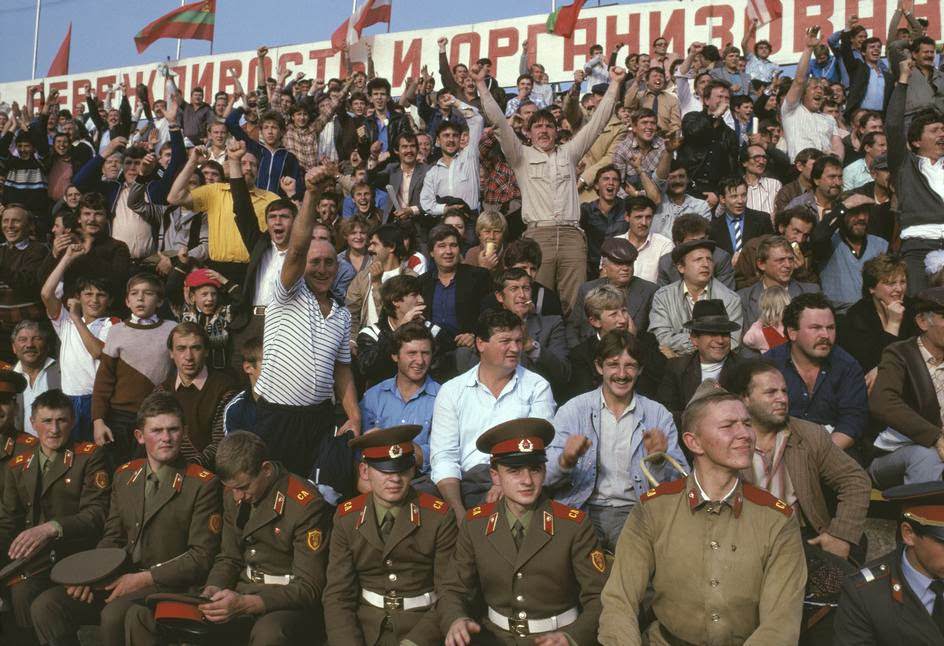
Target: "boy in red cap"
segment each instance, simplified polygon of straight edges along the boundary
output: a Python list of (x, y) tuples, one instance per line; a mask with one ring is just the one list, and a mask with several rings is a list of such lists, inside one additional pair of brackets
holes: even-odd
[[(210, 353), (207, 363), (209, 368), (219, 370), (227, 368), (229, 364), (230, 342), (230, 329), (233, 318), (233, 309), (241, 297), (241, 287), (213, 269), (199, 268), (189, 272), (183, 282), (182, 292), (177, 289), (179, 278), (183, 273), (176, 269), (168, 284), (168, 290), (175, 298), (182, 293), (183, 297), (183, 308), (181, 312), (181, 322), (188, 321), (196, 323), (205, 329), (210, 340)], [(221, 298), (221, 292), (225, 292), (227, 299)]]

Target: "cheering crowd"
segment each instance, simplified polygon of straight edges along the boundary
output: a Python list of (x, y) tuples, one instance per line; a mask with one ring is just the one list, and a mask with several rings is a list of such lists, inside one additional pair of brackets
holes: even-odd
[[(637, 54), (620, 42), (594, 46), (567, 90), (553, 84), (525, 41), (515, 89), (499, 86), (490, 60), (450, 61), (441, 37), (438, 79), (424, 68), (396, 99), (388, 80), (354, 67), (342, 50), (342, 78), (313, 79), (281, 69), (250, 91), (182, 94), (168, 77), (166, 99), (152, 100), (146, 88), (115, 87), (62, 111), (55, 90), (0, 112), (2, 218), (0, 328), (12, 341), (0, 354), (0, 554), (2, 643), (76, 645), (79, 626), (100, 623), (102, 643), (401, 644), (944, 644), (944, 69), (925, 22), (900, 3), (882, 41), (852, 19), (828, 38), (811, 28), (793, 78), (785, 77), (752, 23), (739, 46), (692, 43), (682, 57), (662, 37)], [(127, 560), (113, 578), (63, 585), (49, 573), (54, 562), (86, 549), (124, 548)], [(875, 496), (902, 513), (895, 551), (867, 564), (866, 517)], [(154, 593), (189, 593), (198, 617), (184, 630)]]

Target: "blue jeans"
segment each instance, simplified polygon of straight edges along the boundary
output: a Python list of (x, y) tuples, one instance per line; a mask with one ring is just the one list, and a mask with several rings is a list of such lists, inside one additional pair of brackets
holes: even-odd
[(93, 441), (91, 410), (92, 395), (82, 395), (78, 396), (68, 396), (72, 403), (76, 423), (71, 434), (71, 440), (74, 442), (89, 442)]

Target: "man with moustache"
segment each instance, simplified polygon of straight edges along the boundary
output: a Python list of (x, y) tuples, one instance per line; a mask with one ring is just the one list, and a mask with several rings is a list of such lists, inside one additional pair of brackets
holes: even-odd
[(865, 263), (888, 250), (888, 241), (880, 237), (867, 233), (871, 211), (875, 204), (874, 200), (859, 194), (845, 194), (844, 198), (824, 216), (814, 229), (811, 238), (814, 255), (818, 265), (823, 290), (837, 309), (842, 313), (862, 297), (862, 272)]
[(811, 188), (788, 202), (785, 208), (790, 209), (801, 207), (807, 209), (815, 216), (817, 221), (823, 220), (826, 212), (830, 210), (842, 192), (842, 175), (843, 169), (842, 162), (837, 158), (831, 155), (826, 155), (814, 161), (810, 174)]
[[(488, 430), (476, 441), (477, 450), (490, 455), (489, 471), (492, 481), (504, 494), (499, 500), (470, 509), (460, 527), (454, 557), (437, 609), (446, 646), (467, 646), (472, 643), (511, 644), (531, 643), (541, 646), (594, 643), (601, 608), (599, 594), (606, 579), (607, 563), (585, 513), (552, 500), (543, 490), (546, 472), (546, 449), (554, 437), (554, 427), (544, 419), (512, 419)], [(485, 605), (484, 612), (476, 611), (476, 605)], [(485, 603), (473, 605), (472, 600), (479, 598)]]
[(324, 604), (328, 640), (334, 644), (368, 645), (406, 642), (417, 645), (441, 644), (443, 637), (438, 626), (435, 605), (442, 590), (453, 553), (457, 531), (456, 519), (445, 502), (433, 496), (415, 491), (410, 485), (418, 462), (413, 441), (422, 427), (415, 425), (400, 425), (369, 432), (351, 441), (351, 449), (361, 450), (361, 462), (358, 467), (360, 480), (369, 486), (369, 491), (343, 504), (336, 513), (331, 539)]
[(842, 449), (849, 450), (865, 432), (868, 420), (868, 399), (863, 372), (853, 357), (840, 347), (835, 347), (836, 334), (835, 309), (822, 293), (807, 293), (794, 298), (784, 312), (782, 320), (789, 341), (765, 353), (766, 357), (780, 369), (787, 383), (791, 416), (823, 425), (830, 432), (832, 441)]
[(71, 401), (60, 390), (50, 390), (38, 396), (32, 405), (31, 419), (38, 436), (38, 442), (19, 447), (20, 452), (10, 460), (2, 475), (3, 481), (0, 514), (0, 562), (29, 559), (29, 563), (17, 573), (16, 584), (9, 588), (16, 626), (8, 626), (14, 644), (35, 644), (30, 613), (30, 605), (43, 591), (53, 586), (48, 575), (53, 561), (95, 546), (100, 535), (108, 512), (110, 480), (102, 451), (93, 443), (74, 443), (69, 440), (75, 421)]
[[(795, 644), (799, 640), (806, 568), (799, 527), (791, 507), (783, 501), (741, 480), (738, 472), (751, 466), (755, 440), (748, 412), (739, 398), (708, 381), (695, 395), (682, 417), (683, 440), (694, 457), (694, 470), (687, 478), (665, 483), (646, 492), (629, 517), (617, 544), (614, 566), (603, 592), (598, 640), (603, 646), (622, 645), (693, 643), (720, 643)], [(649, 585), (653, 591), (651, 611), (655, 618), (642, 635), (638, 616)]]
[(687, 168), (678, 160), (672, 160), (666, 181), (653, 220), (651, 230), (667, 237), (673, 237), (674, 225), (677, 219), (686, 215), (697, 215), (709, 223), (712, 217), (711, 208), (706, 201), (692, 196), (686, 192), (689, 185)]

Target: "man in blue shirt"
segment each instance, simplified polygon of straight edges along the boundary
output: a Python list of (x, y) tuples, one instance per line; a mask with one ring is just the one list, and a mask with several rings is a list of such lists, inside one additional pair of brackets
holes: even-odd
[(806, 293), (794, 298), (783, 313), (783, 325), (790, 341), (764, 354), (780, 369), (787, 383), (791, 416), (826, 426), (834, 444), (847, 451), (863, 436), (868, 420), (868, 398), (863, 371), (853, 357), (836, 345), (835, 310), (822, 293)]

